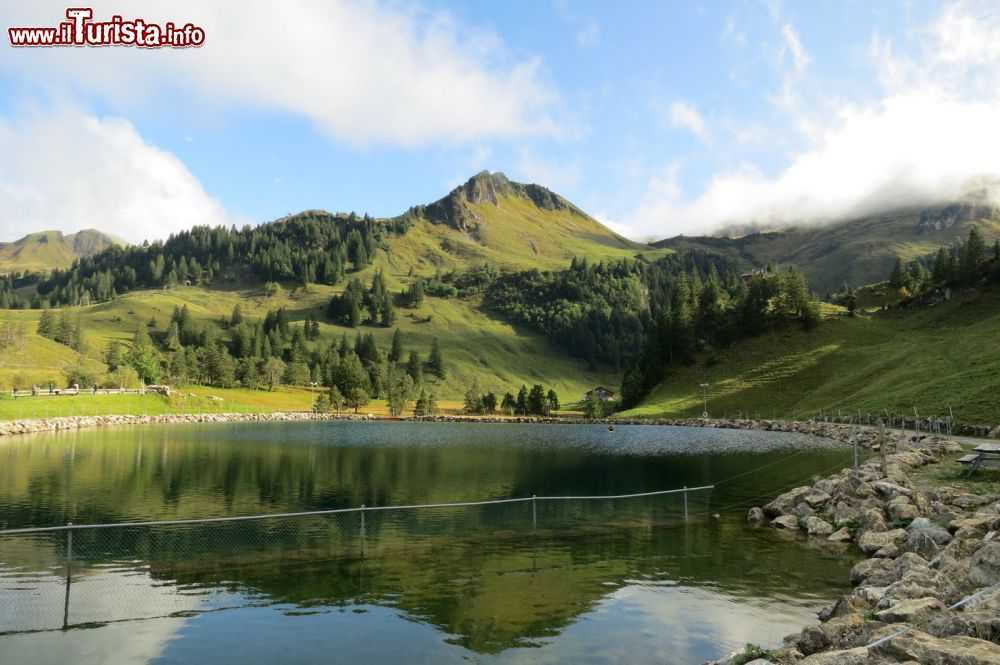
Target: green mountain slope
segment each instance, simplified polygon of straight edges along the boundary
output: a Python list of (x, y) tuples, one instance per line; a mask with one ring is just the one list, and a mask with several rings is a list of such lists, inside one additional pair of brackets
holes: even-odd
[(484, 171), (478, 174), (440, 200), (414, 209), (419, 221), (407, 234), (391, 239), (389, 256), (394, 267), (413, 266), (419, 271), (432, 272), (437, 268), (449, 269), (488, 262), (501, 268), (520, 269), (548, 269), (565, 268), (574, 256), (596, 260), (634, 256), (638, 252), (656, 256), (656, 250), (618, 235), (560, 196), (539, 185), (511, 182), (503, 174)]
[(839, 308), (827, 306), (828, 317), (815, 331), (784, 330), (741, 342), (730, 348), (720, 350), (668, 375), (640, 406), (624, 415), (691, 417), (703, 411), (700, 383), (709, 383), (708, 408), (713, 417), (740, 412), (767, 417), (811, 417), (821, 412), (877, 412), (887, 408), (891, 413), (913, 415), (914, 406), (921, 416), (946, 416), (951, 405), (957, 420), (970, 423), (996, 423), (1000, 417), (997, 399), (1000, 371), (1000, 294), (996, 288), (972, 292), (934, 307), (910, 310), (894, 310), (848, 319)]
[[(426, 375), (428, 386), (443, 400), (458, 400), (475, 381), (483, 391), (517, 391), (521, 384), (539, 383), (556, 390), (564, 402), (578, 401), (588, 389), (600, 384), (615, 385), (619, 378), (608, 370), (590, 370), (585, 362), (570, 357), (539, 333), (515, 326), (482, 311), (473, 300), (427, 298), (418, 310), (399, 310), (398, 325), (390, 328), (364, 327), (349, 329), (320, 319), (320, 339), (316, 342), (322, 349), (346, 334), (352, 344), (358, 332), (373, 334), (382, 353), (388, 352), (395, 327), (402, 331), (405, 351), (416, 350), (425, 358), (434, 338), (438, 338), (444, 357), (447, 372), (444, 381)], [(21, 387), (52, 382), (62, 386), (65, 372), (81, 363), (93, 371), (101, 370), (103, 351), (111, 341), (130, 342), (138, 324), (145, 326), (155, 319), (155, 325), (147, 328), (152, 334), (165, 333), (174, 307), (187, 305), (194, 320), (213, 323), (227, 317), (238, 302), (246, 318), (263, 318), (267, 311), (285, 306), (294, 325), (312, 315), (320, 318), (334, 288), (316, 286), (267, 297), (260, 288), (223, 290), (192, 286), (166, 291), (148, 290), (134, 292), (109, 302), (87, 307), (67, 308), (72, 318), (82, 321), (86, 348), (82, 356), (66, 347), (34, 335), (40, 314), (38, 310), (0, 311), (0, 326), (23, 324), (30, 335), (24, 350), (15, 344), (0, 350), (0, 389), (9, 390), (16, 381)]]
[(858, 286), (885, 280), (897, 256), (907, 261), (928, 255), (967, 236), (971, 225), (975, 224), (990, 243), (1000, 237), (1000, 209), (977, 201), (967, 201), (939, 206), (901, 210), (819, 226), (801, 226), (734, 237), (680, 236), (652, 243), (657, 247), (678, 250), (694, 248), (727, 253), (759, 266), (772, 262), (778, 265), (795, 265), (805, 273), (815, 291), (822, 293), (839, 291), (846, 282)]
[(78, 258), (91, 256), (113, 245), (125, 245), (124, 241), (102, 232), (92, 229), (87, 229), (74, 234), (64, 234), (59, 231), (44, 231), (30, 234), (14, 242), (0, 243), (0, 273), (38, 271), (45, 271), (58, 268), (67, 268)]
[[(482, 308), (480, 297), (428, 298), (416, 309), (397, 308), (398, 322), (389, 329), (367, 325), (352, 329), (335, 324), (323, 315), (331, 296), (343, 291), (349, 279), (358, 278), (367, 285), (380, 270), (394, 295), (421, 276), (430, 277), (438, 272), (461, 271), (488, 263), (504, 270), (565, 269), (573, 256), (584, 256), (595, 261), (635, 256), (639, 251), (651, 256), (672, 252), (653, 249), (620, 237), (559, 196), (542, 187), (511, 182), (503, 175), (483, 172), (435, 203), (416, 207), (407, 214), (411, 226), (400, 235), (388, 234), (362, 269), (350, 264), (347, 277), (336, 285), (310, 284), (307, 288), (288, 280), (278, 295), (265, 295), (262, 280), (237, 263), (222, 268), (214, 277), (199, 285), (177, 284), (170, 288), (134, 289), (106, 302), (66, 310), (83, 324), (86, 346), (82, 359), (67, 348), (44, 341), (60, 353), (45, 356), (50, 362), (26, 362), (23, 352), (10, 348), (0, 352), (0, 387), (9, 388), (17, 376), (22, 384), (61, 382), (63, 373), (81, 361), (93, 369), (110, 341), (130, 342), (136, 326), (156, 321), (149, 329), (154, 336), (165, 334), (173, 308), (187, 305), (194, 320), (211, 324), (227, 318), (237, 303), (248, 319), (262, 319), (269, 310), (286, 307), (293, 324), (312, 316), (320, 320), (319, 348), (325, 348), (345, 334), (352, 344), (357, 333), (372, 333), (383, 353), (388, 350), (394, 328), (402, 330), (405, 346), (426, 356), (435, 337), (441, 346), (447, 368), (446, 379), (427, 378), (439, 399), (459, 399), (472, 384), (493, 392), (517, 391), (521, 384), (539, 383), (556, 390), (565, 403), (579, 400), (586, 391), (599, 384), (616, 385), (621, 378), (609, 368), (595, 370), (550, 342), (544, 334), (510, 323)], [(285, 226), (300, 218), (331, 224), (345, 223), (347, 218), (311, 210), (272, 223)], [(39, 311), (0, 311), (0, 322), (23, 323), (34, 333)]]

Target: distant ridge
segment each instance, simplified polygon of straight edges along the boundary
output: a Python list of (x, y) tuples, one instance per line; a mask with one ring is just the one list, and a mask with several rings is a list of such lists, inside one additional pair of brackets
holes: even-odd
[(949, 246), (966, 237), (974, 224), (990, 243), (1000, 238), (1000, 209), (978, 198), (918, 207), (901, 207), (896, 210), (829, 223), (793, 225), (773, 230), (751, 230), (745, 234), (736, 229), (709, 236), (677, 236), (651, 243), (654, 247), (678, 250), (696, 249), (729, 254), (762, 266), (770, 262), (779, 265), (795, 265), (805, 273), (813, 289), (821, 293), (838, 291), (847, 283), (858, 286), (886, 280), (896, 257), (908, 261), (928, 256), (942, 246)]
[(13, 242), (0, 243), (0, 273), (42, 271), (69, 268), (76, 259), (94, 255), (114, 245), (125, 246), (124, 241), (109, 234), (93, 229), (87, 229), (71, 234), (65, 234), (60, 231), (52, 230), (33, 233)]

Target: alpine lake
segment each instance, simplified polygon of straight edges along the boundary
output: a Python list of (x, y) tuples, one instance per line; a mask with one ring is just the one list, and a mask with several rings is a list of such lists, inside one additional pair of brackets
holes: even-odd
[[(91, 429), (15, 437), (0, 441), (0, 529), (267, 515), (366, 507), (365, 511), (261, 519), (72, 530), (14, 535), (0, 535), (0, 664), (180, 663), (251, 664), (278, 663), (700, 663), (750, 644), (776, 646), (784, 636), (815, 620), (815, 612), (848, 587), (849, 570), (858, 557), (851, 548), (746, 524), (746, 511), (791, 487), (850, 465), (851, 450), (842, 444), (803, 435), (737, 430), (641, 426), (560, 425), (330, 421), (322, 422), (191, 424)], [(617, 499), (552, 499), (546, 497), (598, 497), (710, 486), (684, 493)], [(519, 502), (391, 510), (382, 507), (529, 498)]]

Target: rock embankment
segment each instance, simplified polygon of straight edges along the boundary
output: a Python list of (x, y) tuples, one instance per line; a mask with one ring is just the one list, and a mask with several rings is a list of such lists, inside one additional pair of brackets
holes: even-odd
[[(786, 492), (764, 506), (751, 509), (748, 518), (754, 526), (803, 531), (806, 538), (824, 539), (836, 543), (852, 543), (867, 557), (851, 569), (852, 593), (836, 600), (819, 614), (820, 621), (786, 638), (786, 646), (775, 653), (775, 662), (817, 665), (843, 665), (889, 663), (931, 663), (969, 665), (1000, 664), (1000, 496), (972, 493), (950, 486), (920, 489), (907, 476), (914, 468), (938, 462), (945, 454), (962, 451), (957, 442), (936, 436), (904, 437), (895, 435), (891, 440), (896, 450), (890, 454), (878, 455), (856, 469), (848, 469)], [(909, 631), (869, 648), (873, 643), (910, 627)], [(947, 609), (972, 595), (974, 599), (954, 609)], [(718, 665), (742, 661), (732, 655)]]
[(140, 415), (110, 415), (59, 417), (39, 419), (0, 421), (0, 437), (14, 435), (80, 429), (95, 427), (161, 424), (190, 423), (261, 422), (347, 419), (356, 420), (366, 419), (366, 416), (349, 414), (319, 414), (304, 412), (276, 412), (274, 413), (220, 413)]
[[(849, 443), (856, 434), (860, 447), (870, 447), (877, 442), (879, 432), (843, 424), (805, 421), (694, 419), (660, 419), (600, 420), (580, 418), (538, 417), (475, 417), (439, 415), (405, 418), (399, 419), (416, 422), (460, 422), (542, 424), (678, 426), (792, 432), (825, 437)], [(304, 412), (274, 412), (270, 413), (225, 413), (79, 416), (0, 421), (0, 436), (79, 429), (95, 427), (153, 424), (254, 422), (322, 420), (378, 420), (383, 418), (366, 414), (335, 414)]]

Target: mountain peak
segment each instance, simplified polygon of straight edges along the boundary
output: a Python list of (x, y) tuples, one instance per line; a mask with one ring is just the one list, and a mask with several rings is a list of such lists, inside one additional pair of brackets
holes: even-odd
[(504, 173), (483, 170), (455, 189), (443, 198), (425, 207), (424, 214), (429, 221), (445, 224), (460, 230), (471, 231), (478, 229), (482, 222), (481, 216), (471, 207), (486, 204), (501, 207), (504, 198), (517, 197), (530, 200), (537, 208), (545, 210), (566, 211), (582, 217), (587, 217), (584, 213), (560, 196), (540, 185), (519, 183), (509, 180)]
[(31, 233), (16, 241), (0, 244), (0, 273), (32, 271), (46, 271), (58, 268), (62, 269), (67, 268), (78, 258), (91, 256), (113, 245), (125, 246), (125, 242), (113, 236), (94, 229), (87, 229), (71, 234), (65, 234), (61, 231), (51, 230)]

